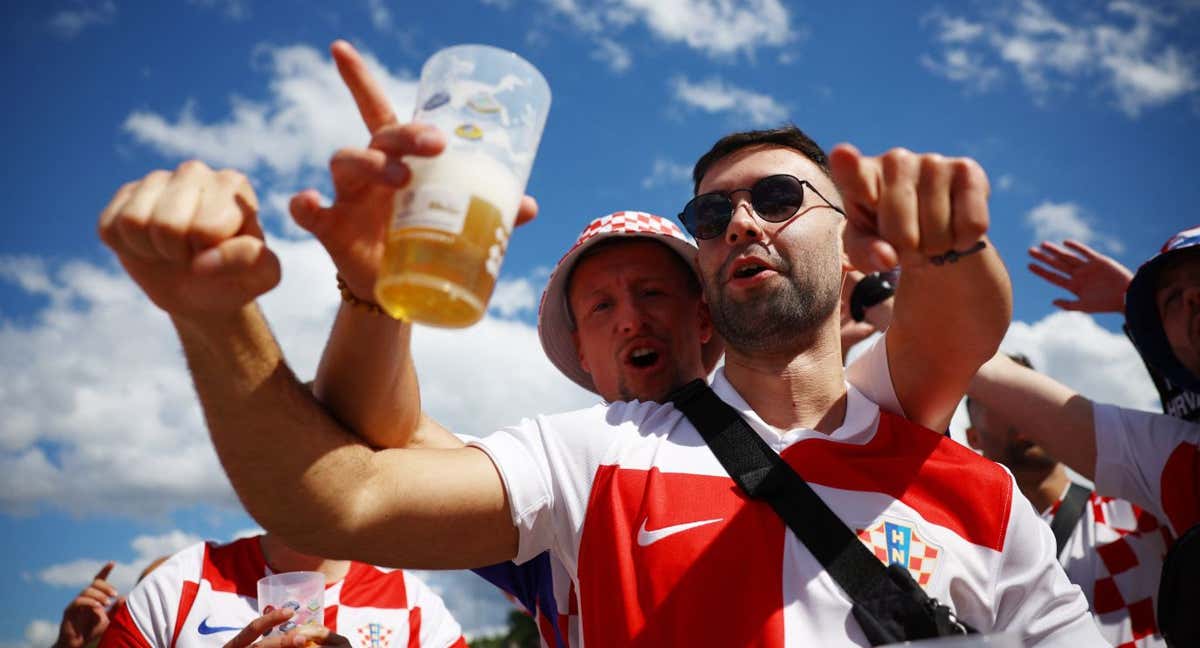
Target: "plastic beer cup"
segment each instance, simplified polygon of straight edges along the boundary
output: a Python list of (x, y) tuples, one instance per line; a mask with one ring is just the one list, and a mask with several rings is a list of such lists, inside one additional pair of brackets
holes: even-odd
[(466, 327), (482, 319), (494, 287), (548, 113), (551, 98), (548, 84), (536, 68), (512, 52), (484, 45), (459, 45), (439, 51), (426, 62), (422, 71), (413, 121), (435, 124), (446, 135), (447, 147), (441, 155), (431, 158), (409, 156), (404, 159), (413, 172), (409, 186), (397, 192), (382, 265), (375, 286), (375, 301), (393, 317), (435, 326)]
[(325, 575), (319, 572), (307, 571), (274, 574), (260, 579), (257, 583), (258, 602), (260, 615), (276, 609), (289, 608), (293, 610), (293, 616), (285, 622), (271, 629), (268, 636), (286, 633), (294, 628), (308, 625), (321, 627), (324, 623), (324, 609)]

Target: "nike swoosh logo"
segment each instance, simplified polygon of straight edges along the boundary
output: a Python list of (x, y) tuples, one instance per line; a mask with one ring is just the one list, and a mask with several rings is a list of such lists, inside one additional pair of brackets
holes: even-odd
[(643, 547), (648, 546), (672, 535), (677, 534), (695, 528), (724, 520), (719, 518), (673, 525), (654, 530), (648, 530), (646, 526), (648, 520), (644, 518), (637, 536), (637, 543)]
[(209, 626), (207, 623), (207, 617), (201, 621), (201, 622), (197, 629), (198, 633), (202, 635), (208, 635), (222, 632), (242, 630), (241, 628), (236, 626), (224, 627), (226, 626)]

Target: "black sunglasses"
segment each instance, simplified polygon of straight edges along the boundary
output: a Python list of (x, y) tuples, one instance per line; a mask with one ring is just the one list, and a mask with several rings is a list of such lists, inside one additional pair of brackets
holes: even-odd
[(698, 240), (712, 239), (723, 234), (732, 218), (734, 207), (732, 195), (739, 192), (749, 192), (751, 205), (755, 213), (763, 220), (775, 223), (786, 221), (798, 213), (804, 201), (805, 185), (809, 188), (831, 208), (845, 216), (845, 211), (831, 203), (810, 183), (787, 174), (766, 176), (757, 181), (749, 188), (736, 189), (724, 192), (713, 192), (697, 195), (687, 203), (678, 217), (689, 233)]

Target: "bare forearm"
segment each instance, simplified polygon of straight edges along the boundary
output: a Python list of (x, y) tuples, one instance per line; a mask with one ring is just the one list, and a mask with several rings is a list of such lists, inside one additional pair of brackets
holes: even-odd
[(1096, 456), (1093, 405), (1091, 401), (1049, 377), (1020, 365), (1003, 354), (998, 354), (982, 367), (969, 385), (968, 396), (991, 410), (1021, 413), (1020, 432), (1039, 445), (1050, 455), (1090, 479), (1094, 479)]
[(343, 305), (339, 311), (320, 363), (313, 389), (318, 400), (349, 430), (376, 448), (414, 447), (441, 448), (462, 447), (460, 441), (422, 413), (418, 380), (411, 356), (411, 325), (377, 314)]
[(1011, 285), (1006, 269), (991, 244), (983, 251), (963, 258), (952, 264), (906, 269), (899, 283), (888, 339), (889, 363), (898, 398), (908, 418), (932, 429), (944, 429), (976, 370), (995, 353), (1009, 325), (1012, 311)]
[(365, 466), (368, 449), (345, 432), (295, 379), (258, 308), (252, 304), (232, 315), (205, 321), (174, 320), (217, 453), (237, 492), (250, 514), (270, 531), (295, 544), (296, 539), (319, 528), (336, 528), (345, 515), (343, 497)]

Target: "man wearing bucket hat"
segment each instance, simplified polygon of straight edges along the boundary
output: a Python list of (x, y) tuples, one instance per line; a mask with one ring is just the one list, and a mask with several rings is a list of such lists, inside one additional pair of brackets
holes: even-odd
[[(665, 645), (861, 645), (867, 640), (840, 588), (764, 503), (743, 498), (689, 422), (670, 404), (627, 402), (528, 420), (459, 449), (372, 449), (346, 430), (343, 409), (320, 403), (291, 375), (251, 299), (272, 284), (269, 265), (223, 255), (213, 272), (263, 271), (198, 304), (187, 297), (204, 287), (141, 270), (120, 237), (143, 226), (116, 201), (101, 217), (101, 231), (150, 298), (174, 316), (222, 464), (247, 508), (265, 527), (305, 550), (406, 566), (453, 568), (532, 558), (549, 549), (562, 561), (578, 594), (585, 642), (595, 645), (658, 643)], [(869, 267), (905, 267), (882, 364), (883, 383), (895, 374), (898, 402), (925, 404), (929, 415), (957, 400), (976, 365), (993, 352), (1005, 328), (1010, 306), (1006, 273), (986, 241), (986, 178), (973, 162), (898, 150), (869, 158), (848, 147), (835, 150), (833, 163), (843, 194), (834, 186), (820, 148), (792, 127), (776, 134), (797, 147), (755, 132), (724, 139), (697, 168), (701, 202), (685, 209), (685, 223), (703, 235), (697, 259), (707, 297), (732, 352), (714, 387), (795, 470), (802, 472), (859, 537), (984, 631), (1020, 631), (1028, 644), (1101, 645), (1082, 599), (1054, 562), (1050, 537), (1002, 470), (929, 431), (889, 414), (844, 380), (835, 310), (844, 262), (840, 244), (843, 227), (852, 231), (850, 250)], [(623, 302), (586, 292), (570, 299), (579, 337), (630, 327), (629, 300), (658, 299), (661, 287), (638, 292), (622, 269), (647, 257), (599, 247), (575, 269), (576, 280), (599, 277)], [(638, 364), (655, 346), (650, 339), (591, 357), (581, 341), (581, 366), (596, 376), (594, 362)], [(675, 301), (664, 309), (699, 346), (707, 339), (706, 314)], [(243, 199), (237, 209), (202, 210), (188, 227), (207, 229), (218, 216), (254, 214)], [(375, 144), (420, 139), (411, 124), (375, 134)], [(298, 222), (316, 228), (321, 211), (292, 202)], [(420, 430), (425, 423), (417, 399), (399, 403)], [(954, 326), (976, 319), (957, 336), (945, 336), (924, 318)], [(399, 376), (412, 383), (402, 396), (415, 399), (415, 376)], [(740, 600), (733, 615), (721, 590)], [(296, 495), (287, 502), (271, 495), (282, 488)], [(620, 385), (620, 371), (596, 384)], [(346, 284), (365, 286), (367, 276), (354, 276)], [(691, 277), (679, 270), (674, 287)]]

